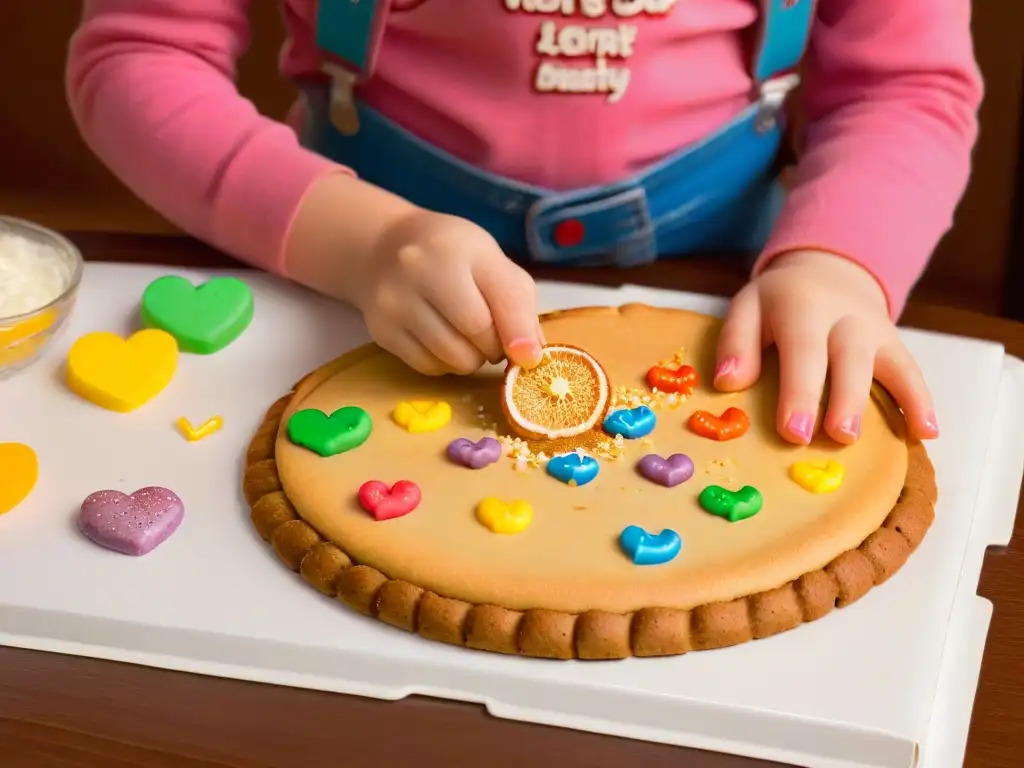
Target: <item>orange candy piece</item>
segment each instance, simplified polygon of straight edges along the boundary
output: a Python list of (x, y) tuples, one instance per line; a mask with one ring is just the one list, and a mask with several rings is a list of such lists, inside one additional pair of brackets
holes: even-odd
[(27, 498), (37, 483), (39, 470), (37, 455), (33, 449), (21, 443), (0, 443), (0, 516), (11, 511)]

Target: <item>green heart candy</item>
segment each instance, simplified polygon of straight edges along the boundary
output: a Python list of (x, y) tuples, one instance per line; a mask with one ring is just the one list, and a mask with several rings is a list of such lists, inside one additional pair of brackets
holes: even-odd
[(737, 491), (732, 491), (717, 485), (712, 485), (705, 488), (700, 494), (698, 499), (701, 507), (711, 514), (724, 518), (731, 522), (738, 522), (754, 516), (761, 510), (763, 503), (762, 494), (755, 488), (751, 486), (745, 486)]
[(179, 276), (165, 276), (155, 280), (146, 289), (141, 300), (141, 316), (145, 326), (163, 330), (175, 337), (182, 351), (195, 354), (213, 354), (223, 349), (239, 337), (249, 325), (253, 317), (254, 303), (251, 289), (242, 281), (232, 277), (216, 277), (198, 286)]
[(291, 416), (288, 423), (288, 437), (294, 444), (307, 448), (324, 457), (330, 457), (359, 447), (368, 439), (372, 430), (372, 421), (369, 415), (364, 409), (353, 406), (347, 406), (335, 411), (328, 417), (324, 412), (317, 409), (306, 409), (298, 411)]

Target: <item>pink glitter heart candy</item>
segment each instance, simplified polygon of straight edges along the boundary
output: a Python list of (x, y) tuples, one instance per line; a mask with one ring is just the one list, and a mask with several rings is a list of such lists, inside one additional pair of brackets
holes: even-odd
[(690, 457), (684, 454), (673, 454), (666, 459), (656, 454), (647, 454), (639, 461), (637, 466), (640, 473), (649, 480), (670, 488), (678, 485), (690, 479), (694, 473), (694, 465)]
[(172, 535), (183, 521), (184, 507), (182, 500), (170, 490), (159, 487), (147, 487), (136, 491), (129, 496), (119, 491), (109, 490), (98, 491), (87, 497), (82, 504), (78, 520), (80, 529), (91, 540), (98, 545), (127, 555), (140, 556), (149, 553)]
[(447, 455), (451, 461), (471, 469), (481, 469), (499, 460), (502, 454), (502, 447), (499, 441), (491, 437), (485, 437), (476, 442), (474, 442), (466, 438), (459, 438), (451, 442), (447, 449)]

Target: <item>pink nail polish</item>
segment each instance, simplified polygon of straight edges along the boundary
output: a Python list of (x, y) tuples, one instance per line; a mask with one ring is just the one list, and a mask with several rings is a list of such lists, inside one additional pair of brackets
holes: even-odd
[(716, 369), (714, 378), (716, 379), (733, 374), (738, 368), (739, 362), (737, 357), (733, 356), (729, 356), (720, 361)]
[(787, 430), (793, 435), (802, 439), (803, 443), (810, 443), (813, 433), (814, 419), (810, 414), (802, 413), (793, 413), (790, 417), (787, 423)]
[(858, 414), (853, 416), (849, 417), (840, 424), (837, 430), (845, 435), (846, 435), (855, 439), (859, 437), (861, 426), (861, 418)]
[(536, 367), (540, 363), (542, 356), (541, 347), (535, 339), (529, 338), (519, 338), (508, 343), (506, 350), (510, 357), (515, 357), (517, 362), (527, 368), (531, 368)]
[(926, 431), (933, 436), (938, 436), (939, 432), (936, 417), (934, 412), (930, 412), (926, 418), (924, 425)]

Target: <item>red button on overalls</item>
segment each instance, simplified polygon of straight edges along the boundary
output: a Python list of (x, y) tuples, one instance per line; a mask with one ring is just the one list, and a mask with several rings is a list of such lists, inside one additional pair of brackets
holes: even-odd
[(552, 236), (556, 245), (565, 248), (570, 248), (580, 244), (584, 238), (585, 230), (584, 225), (579, 220), (573, 219), (568, 219), (559, 223), (555, 228)]

